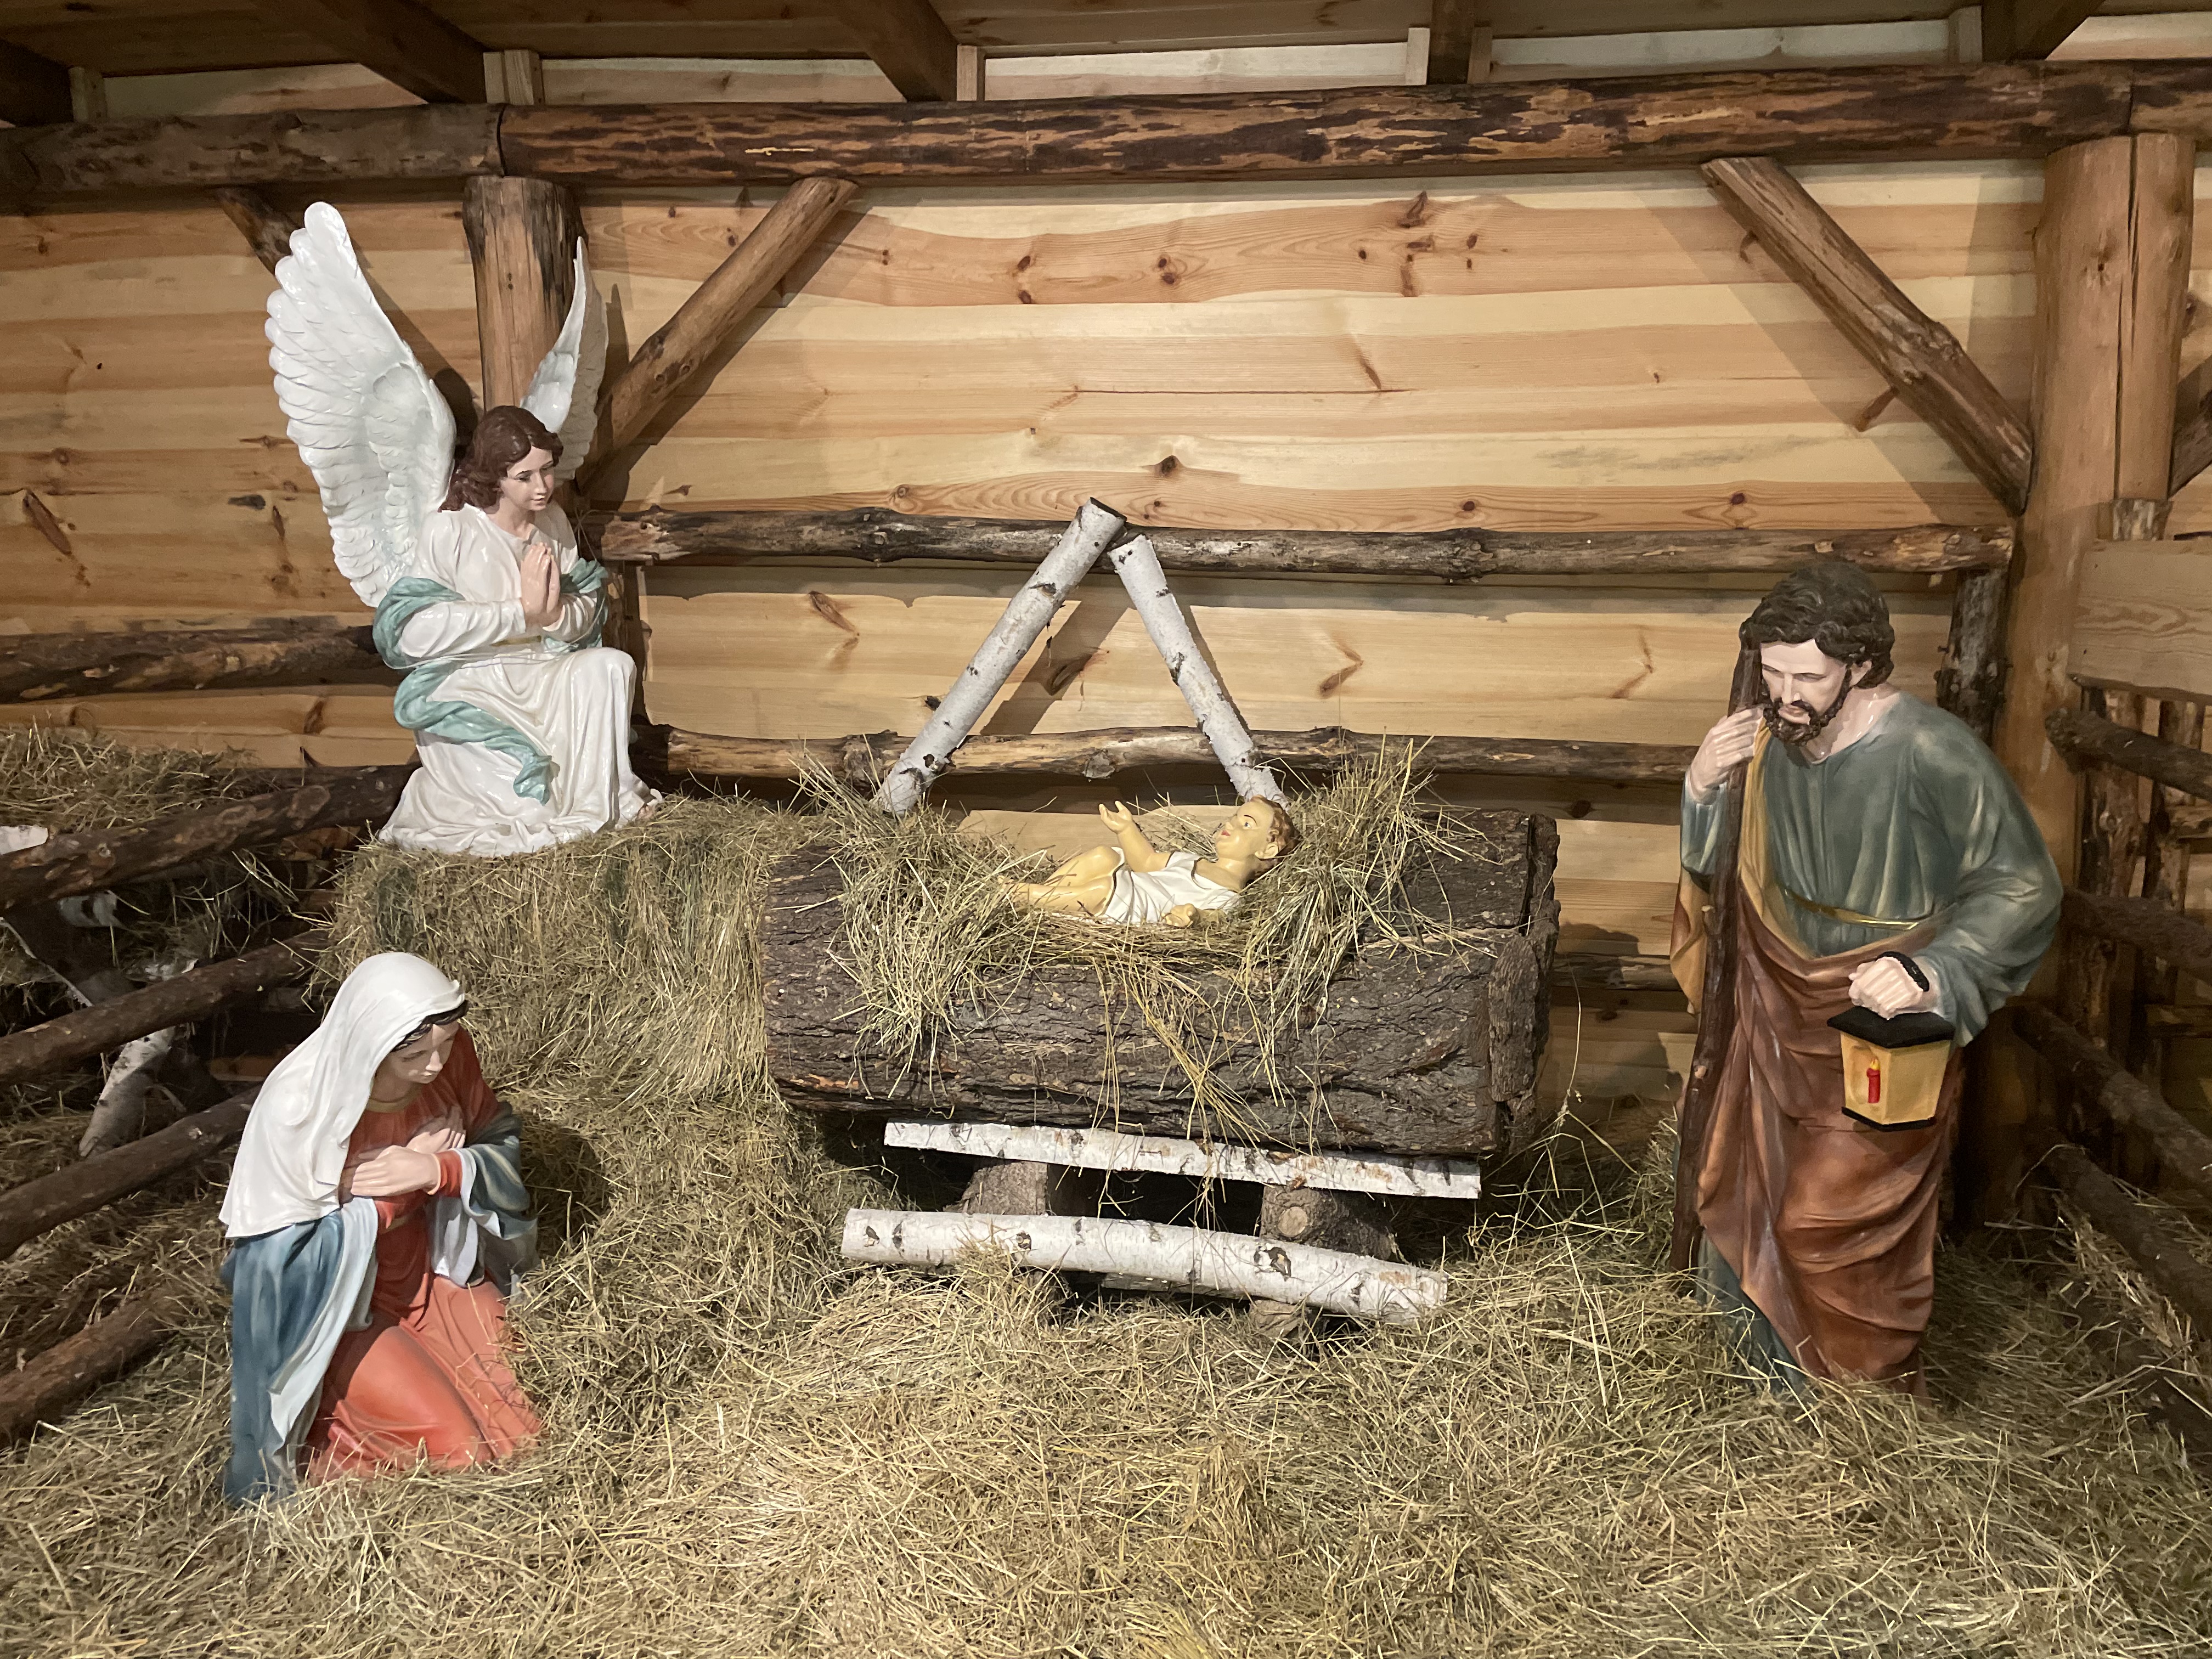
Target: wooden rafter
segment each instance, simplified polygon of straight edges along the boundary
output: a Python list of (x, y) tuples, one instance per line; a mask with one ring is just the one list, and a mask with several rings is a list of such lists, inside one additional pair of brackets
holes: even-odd
[(1486, 61), (1492, 0), (1433, 0), (1431, 15), (1426, 81), (1429, 85), (1464, 85), (1473, 79), (1487, 79), (1487, 74), (1470, 76), (1470, 61), (1479, 36), (1482, 37)]
[(1914, 305), (1787, 170), (1769, 156), (1715, 160), (1701, 170), (1723, 203), (1790, 277), (1809, 295), (1905, 404), (1944, 436), (1960, 459), (2009, 512), (2024, 510), (2033, 468), (2033, 443), (2027, 423), (1971, 359), (1952, 331)]
[(832, 9), (902, 96), (910, 100), (949, 100), (957, 96), (958, 47), (955, 39), (929, 0), (833, 0)]
[(1981, 0), (1984, 57), (1991, 61), (2046, 59), (2087, 17), (2098, 12), (2102, 0)]
[(2212, 63), (2058, 63), (1759, 71), (1301, 93), (909, 104), (451, 106), (125, 120), (0, 131), (0, 193), (31, 197), (123, 189), (462, 177), (504, 173), (586, 185), (734, 185), (828, 175), (871, 181), (1068, 182), (1487, 173), (1692, 166), (1724, 155), (1768, 155), (1793, 162), (1904, 155), (1964, 159), (2043, 155), (2075, 143), (2132, 131), (2212, 133)]
[(485, 100), (484, 47), (466, 33), (416, 0), (256, 0), (257, 7), (275, 23), (327, 44), (338, 58), (359, 63), (428, 102), (478, 103)]
[(68, 68), (27, 49), (0, 40), (0, 118), (21, 127), (68, 122), (72, 119), (71, 79)]
[(808, 179), (793, 186), (661, 328), (641, 345), (602, 398), (599, 427), (593, 445), (593, 462), (580, 483), (580, 493), (588, 497), (592, 480), (641, 434), (666, 401), (710, 358), (816, 241), (856, 190), (847, 179)]

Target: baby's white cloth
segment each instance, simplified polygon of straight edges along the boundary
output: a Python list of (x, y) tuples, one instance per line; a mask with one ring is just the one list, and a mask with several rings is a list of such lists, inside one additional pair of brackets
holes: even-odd
[(1186, 851), (1171, 854), (1165, 867), (1155, 872), (1142, 872), (1128, 868), (1125, 856), (1115, 872), (1112, 895), (1098, 918), (1103, 921), (1128, 925), (1158, 923), (1177, 906), (1190, 905), (1203, 910), (1228, 909), (1238, 901), (1239, 893), (1196, 874), (1197, 855)]

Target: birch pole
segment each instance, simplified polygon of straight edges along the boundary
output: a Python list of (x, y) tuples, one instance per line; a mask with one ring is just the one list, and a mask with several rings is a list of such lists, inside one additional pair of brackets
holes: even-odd
[(1395, 1324), (1411, 1324), (1443, 1304), (1447, 1284), (1442, 1273), (1370, 1257), (1250, 1236), (1126, 1220), (1081, 1217), (984, 1215), (854, 1209), (847, 1217), (841, 1249), (845, 1259), (887, 1265), (945, 1266), (972, 1249), (1004, 1250), (1020, 1266), (1039, 1269), (1100, 1273), (1174, 1289), (1301, 1305)]
[(994, 628), (875, 793), (874, 803), (888, 814), (902, 815), (922, 799), (1009, 677), (1030, 651), (1066, 597), (1088, 574), (1101, 552), (1127, 523), (1122, 516), (1093, 499), (1084, 503), (1056, 544), (1009, 604)]
[(1259, 798), (1282, 804), (1285, 798), (1272, 770), (1257, 759), (1253, 737), (1210, 661), (1206, 658), (1166, 580), (1155, 549), (1148, 538), (1139, 536), (1108, 554), (1149, 635), (1218, 758), (1228, 774), (1239, 799)]

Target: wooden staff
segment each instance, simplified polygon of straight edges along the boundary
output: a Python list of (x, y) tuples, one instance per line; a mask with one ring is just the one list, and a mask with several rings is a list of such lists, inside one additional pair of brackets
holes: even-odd
[[(1739, 900), (1737, 867), (1746, 769), (1739, 769), (1723, 781), (1719, 851), (1710, 880), (1704, 979), (1691, 1071), (1680, 1102), (1674, 1221), (1668, 1264), (1678, 1271), (1691, 1266), (1701, 1232), (1697, 1210), (1698, 1188), (1718, 1082), (1735, 1030), (1735, 916)], [(1763, 690), (1759, 652), (1747, 646), (1741, 650), (1730, 695), (1731, 714), (1757, 702)]]

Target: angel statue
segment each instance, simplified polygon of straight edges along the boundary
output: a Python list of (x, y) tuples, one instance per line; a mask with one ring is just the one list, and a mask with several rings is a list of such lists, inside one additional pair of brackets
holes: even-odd
[(316, 203), (277, 268), (266, 331), (287, 431), (319, 485), (338, 568), (375, 612), (373, 637), (386, 662), (405, 672), (393, 703), (398, 722), (416, 733), (420, 763), (380, 838), (398, 846), (491, 857), (544, 848), (632, 819), (659, 799), (635, 777), (627, 752), (635, 667), (626, 653), (599, 644), (606, 616), (605, 568), (579, 554), (574, 532), (552, 492), (581, 465), (590, 443), (605, 348), (605, 318), (578, 243), (572, 307), (521, 404), (486, 410), (456, 465), (453, 414), (371, 292), (339, 213)]

